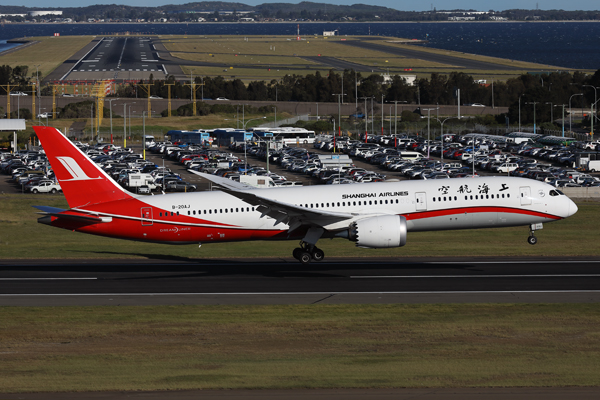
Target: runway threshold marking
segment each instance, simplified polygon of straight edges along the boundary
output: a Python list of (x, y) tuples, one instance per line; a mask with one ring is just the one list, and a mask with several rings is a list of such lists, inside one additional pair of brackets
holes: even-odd
[(600, 277), (600, 274), (562, 274), (540, 275), (522, 275), (516, 274), (518, 275), (424, 275), (426, 276), (420, 275), (408, 276), (404, 275), (400, 276), (389, 275), (383, 276), (350, 276), (350, 278), (357, 279), (375, 279), (394, 278), (411, 279), (417, 278), (421, 279), (434, 278), (510, 278), (533, 277), (542, 277), (546, 278), (553, 277), (558, 277), (562, 278), (567, 277)]

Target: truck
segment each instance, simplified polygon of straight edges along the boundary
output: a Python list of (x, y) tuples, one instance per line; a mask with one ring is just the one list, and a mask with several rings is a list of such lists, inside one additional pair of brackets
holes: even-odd
[(129, 189), (138, 188), (145, 186), (149, 188), (149, 190), (155, 190), (157, 187), (154, 182), (154, 178), (151, 174), (145, 173), (133, 173), (128, 176), (127, 185)]

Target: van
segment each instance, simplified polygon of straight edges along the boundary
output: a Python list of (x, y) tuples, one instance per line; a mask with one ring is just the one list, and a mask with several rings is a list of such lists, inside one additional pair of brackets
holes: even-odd
[(259, 188), (265, 188), (274, 187), (275, 183), (271, 177), (251, 175), (240, 175), (239, 183), (242, 183)]
[(402, 151), (404, 152), (400, 152), (399, 156), (403, 159), (406, 160), (418, 160), (426, 158), (420, 153), (416, 152), (406, 152)]

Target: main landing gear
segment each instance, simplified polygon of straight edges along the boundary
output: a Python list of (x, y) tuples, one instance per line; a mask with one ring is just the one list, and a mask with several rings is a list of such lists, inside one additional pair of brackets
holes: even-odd
[(293, 249), (293, 256), (303, 264), (307, 264), (314, 260), (315, 261), (322, 261), (324, 258), (324, 252), (320, 249), (313, 245), (303, 241), (300, 242), (300, 247)]
[(543, 229), (543, 224), (539, 223), (540, 224), (531, 224), (530, 227), (530, 234), (527, 240), (528, 243), (532, 245), (535, 245), (537, 242), (538, 241), (536, 237), (535, 236), (535, 231), (539, 229)]

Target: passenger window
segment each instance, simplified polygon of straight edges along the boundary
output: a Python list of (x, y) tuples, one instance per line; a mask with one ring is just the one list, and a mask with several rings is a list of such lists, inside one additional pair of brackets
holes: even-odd
[(162, 212), (161, 213), (160, 211), (159, 216), (162, 217)]

